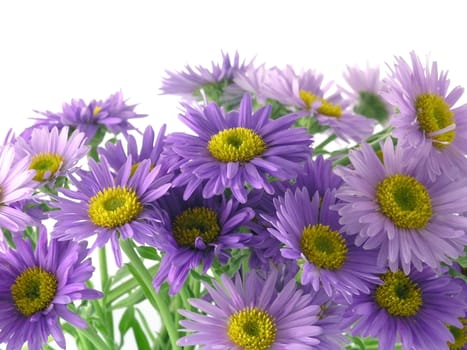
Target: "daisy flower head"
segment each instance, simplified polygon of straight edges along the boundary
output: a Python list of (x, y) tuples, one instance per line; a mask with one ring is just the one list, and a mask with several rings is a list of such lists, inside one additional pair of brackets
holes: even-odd
[(33, 224), (33, 219), (17, 206), (17, 202), (30, 199), (34, 191), (35, 185), (33, 178), (35, 175), (35, 171), (29, 169), (30, 159), (27, 155), (19, 159), (17, 158), (15, 147), (10, 144), (0, 146), (0, 239), (3, 240), (2, 228), (15, 232), (21, 231), (29, 225)]
[(47, 342), (50, 334), (61, 348), (65, 348), (65, 338), (59, 322), (60, 317), (75, 327), (83, 328), (87, 327), (86, 322), (67, 307), (75, 301), (102, 298), (102, 293), (87, 287), (86, 282), (91, 278), (94, 268), (91, 263), (91, 259), (87, 257), (86, 242), (78, 243), (67, 241), (62, 242), (54, 240), (47, 242), (47, 232), (42, 227), (36, 247), (33, 249), (31, 242), (20, 239), (15, 240), (16, 249), (8, 248), (0, 253), (0, 277), (2, 281), (0, 288), (0, 343), (6, 343), (9, 350), (20, 350), (27, 341), (29, 350), (41, 350)]
[(313, 70), (307, 70), (297, 74), (292, 66), (288, 66), (282, 70), (276, 69), (274, 74), (270, 74), (266, 95), (270, 98), (274, 99), (285, 105), (291, 106), (296, 110), (300, 111), (303, 116), (310, 116), (316, 119), (321, 127), (328, 128), (340, 138), (345, 141), (353, 140), (359, 142), (366, 137), (371, 135), (374, 128), (374, 122), (366, 117), (358, 115), (348, 109), (349, 103), (343, 99), (339, 92), (328, 94), (333, 82), (323, 85), (323, 75), (318, 73)]
[(356, 236), (355, 243), (366, 249), (379, 249), (378, 262), (380, 266), (388, 265), (393, 272), (401, 268), (408, 274), (412, 265), (418, 270), (422, 270), (425, 263), (436, 269), (441, 262), (451, 265), (450, 258), (455, 259), (462, 255), (467, 244), (467, 218), (462, 215), (467, 205), (467, 188), (465, 179), (453, 181), (443, 176), (438, 177), (437, 182), (431, 182), (422, 163), (406, 147), (394, 146), (392, 140), (388, 139), (381, 145), (383, 161), (380, 160), (371, 146), (365, 143), (361, 145), (361, 149), (351, 152), (349, 156), (352, 167), (339, 167), (334, 170), (344, 181), (336, 196), (342, 201), (337, 207), (341, 216), (340, 221), (347, 233)]
[(351, 333), (356, 336), (366, 337), (367, 336), (379, 338), (379, 350), (393, 350), (396, 342), (401, 342), (404, 349), (449, 349), (448, 344), (456, 341), (446, 325), (447, 324), (460, 328), (464, 327), (459, 319), (465, 316), (466, 305), (462, 299), (458, 297), (462, 289), (459, 284), (454, 283), (451, 276), (438, 276), (426, 265), (422, 271), (412, 270), (408, 275), (401, 270), (395, 271), (388, 271), (381, 275), (382, 284), (373, 286), (370, 294), (356, 296), (346, 313), (349, 323), (353, 324)]
[(55, 126), (50, 129), (45, 126), (33, 129), (29, 139), (25, 139), (19, 136), (15, 144), (19, 159), (28, 155), (31, 159), (29, 168), (35, 171), (34, 180), (39, 184), (43, 184), (48, 182), (52, 182), (61, 176), (65, 176), (71, 172), (78, 161), (86, 155), (89, 149), (84, 143), (86, 142), (85, 135), (77, 130), (69, 134), (69, 127), (65, 126), (60, 130)]
[(353, 294), (369, 293), (368, 282), (375, 283), (379, 281), (378, 274), (383, 270), (376, 266), (376, 253), (366, 251), (354, 245), (352, 241), (347, 237), (339, 223), (339, 216), (337, 212), (329, 208), (336, 203), (335, 190), (325, 192), (322, 198), (317, 191), (311, 199), (307, 189), (303, 188), (294, 191), (288, 190), (283, 197), (275, 198), (276, 218), (272, 223), (273, 227), (269, 231), (285, 246), (280, 250), (285, 258), (302, 261), (301, 282), (305, 285), (310, 284), (316, 292), (322, 287), (328, 296), (341, 295), (349, 302)]
[(233, 199), (228, 200), (222, 195), (205, 199), (198, 190), (187, 200), (183, 200), (183, 188), (172, 188), (169, 195), (159, 199), (156, 206), (162, 213), (161, 223), (156, 224), (154, 245), (164, 253), (158, 272), (153, 281), (154, 286), (157, 291), (166, 280), (170, 286), (169, 294), (173, 295), (177, 293), (183, 285), (191, 270), (202, 264), (204, 274), (211, 267), (215, 257), (221, 264), (226, 264), (230, 256), (230, 250), (236, 248), (245, 248), (252, 235), (241, 231), (240, 228), (247, 228), (254, 215), (252, 208), (242, 207)]
[(400, 143), (407, 147), (419, 149), (426, 163), (425, 167), (432, 181), (443, 172), (453, 178), (461, 176), (467, 171), (467, 161), (465, 157), (467, 153), (467, 104), (456, 106), (465, 89), (459, 86), (449, 90), (450, 82), (445, 71), (438, 71), (437, 61), (423, 66), (415, 52), (410, 52), (410, 63), (400, 57), (396, 59), (396, 63), (391, 75), (386, 82), (387, 88), (381, 95), (390, 103), (396, 107), (398, 112), (392, 116), (390, 121), (394, 128), (393, 133)]
[(238, 273), (231, 279), (226, 275), (222, 275), (221, 282), (213, 281), (213, 286), (204, 284), (213, 302), (209, 303), (203, 299), (189, 299), (190, 304), (200, 310), (203, 314), (185, 310), (178, 310), (187, 319), (179, 321), (186, 332), (194, 332), (179, 339), (177, 343), (181, 346), (199, 345), (204, 349), (234, 349), (239, 350), (244, 349), (261, 350), (314, 349), (319, 342), (317, 338), (323, 330), (316, 325), (320, 307), (309, 303), (310, 297), (301, 290), (293, 279), (289, 280), (282, 288), (277, 288), (277, 281), (280, 276), (277, 270), (271, 269), (266, 279), (260, 276), (253, 270), (249, 271), (243, 278)]
[(252, 112), (251, 96), (245, 94), (241, 102), (239, 111), (225, 113), (220, 107), (213, 103), (208, 104), (205, 108), (193, 108), (188, 106), (185, 115), (181, 115), (181, 120), (198, 135), (190, 135), (183, 133), (174, 133), (167, 136), (167, 142), (173, 151), (172, 158), (177, 158), (177, 165), (181, 172), (174, 180), (174, 186), (186, 186), (185, 199), (198, 187), (203, 187), (203, 194), (206, 198), (223, 193), (226, 188), (230, 189), (234, 197), (244, 204), (247, 200), (247, 184), (254, 188), (263, 189), (271, 195), (274, 191), (267, 176), (273, 176), (281, 180), (294, 178), (302, 169), (302, 164), (311, 154), (311, 137), (304, 128), (291, 128), (297, 117), (293, 114), (274, 120), (269, 119), (271, 109), (269, 105)]
[(92, 159), (88, 160), (90, 171), (82, 170), (77, 171), (78, 176), (69, 177), (76, 190), (61, 189), (60, 193), (66, 197), (59, 196), (53, 206), (58, 209), (50, 212), (50, 216), (56, 220), (52, 233), (53, 237), (62, 240), (81, 240), (96, 236), (92, 249), (103, 246), (107, 241), (111, 241), (117, 264), (121, 267), (121, 253), (119, 245), (119, 238), (124, 239), (132, 238), (139, 243), (144, 244), (152, 241), (154, 234), (153, 223), (159, 220), (156, 213), (153, 209), (153, 202), (165, 194), (170, 187), (170, 175), (160, 174), (160, 165), (151, 169), (150, 159), (143, 161), (131, 177), (132, 161), (130, 157), (116, 173), (112, 173), (109, 164), (103, 156), (100, 162), (96, 162)]

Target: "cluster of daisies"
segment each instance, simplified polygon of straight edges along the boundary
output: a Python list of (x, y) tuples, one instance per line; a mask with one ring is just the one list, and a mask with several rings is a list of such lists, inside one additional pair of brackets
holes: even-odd
[[(414, 52), (407, 61), (398, 57), (386, 78), (380, 80), (379, 69), (350, 67), (344, 75), (348, 88), (325, 82), (322, 75), (313, 70), (297, 72), (292, 66), (270, 68), (223, 54), (221, 65), (189, 67), (180, 72), (167, 72), (161, 92), (183, 96), (181, 119), (191, 133), (158, 131), (149, 126), (139, 134), (130, 120), (142, 116), (117, 93), (102, 101), (74, 100), (59, 112), (43, 112), (33, 125), (17, 136), (10, 132), (0, 148), (0, 341), (9, 349), (43, 349), (51, 337), (64, 349), (66, 324), (85, 329), (99, 307), (111, 307), (107, 294), (93, 289), (91, 253), (110, 245), (121, 277), (138, 268), (126, 268), (125, 258), (157, 261), (147, 288), (140, 289), (152, 300), (165, 292), (169, 297), (154, 303), (162, 318), (159, 342), (189, 349), (353, 349), (355, 339), (378, 338), (380, 350), (391, 350), (400, 345), (406, 350), (467, 349), (467, 301), (465, 248), (467, 244), (467, 105), (457, 105), (464, 89), (457, 87), (450, 90), (446, 72), (439, 71), (436, 62), (424, 67)], [(130, 310), (142, 300), (135, 291), (145, 282), (138, 278), (112, 290), (112, 280), (106, 291), (124, 290)], [(121, 343), (98, 327), (86, 336), (109, 349), (123, 348)], [(102, 297), (103, 303), (91, 304)]]

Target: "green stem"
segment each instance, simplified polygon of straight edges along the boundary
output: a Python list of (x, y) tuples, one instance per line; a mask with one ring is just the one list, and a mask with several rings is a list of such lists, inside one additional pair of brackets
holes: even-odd
[(326, 146), (337, 138), (337, 135), (333, 134), (332, 134), (329, 136), (323, 141), (314, 148), (313, 153), (314, 155), (325, 154), (330, 153), (324, 150), (324, 149)]
[(131, 272), (141, 285), (148, 300), (159, 313), (163, 324), (167, 329), (171, 344), (171, 349), (181, 349), (176, 343), (178, 338), (178, 334), (174, 320), (168, 306), (168, 303), (164, 302), (163, 297), (160, 293), (156, 293), (152, 284), (152, 276), (144, 265), (136, 252), (132, 241), (128, 239), (126, 240), (120, 240), (120, 246), (130, 261), (129, 268)]
[(76, 328), (76, 330), (79, 336), (83, 336), (92, 344), (93, 348), (98, 349), (111, 349), (114, 347), (109, 347), (101, 338), (92, 327), (88, 326), (87, 328)]
[[(110, 284), (105, 246), (100, 249), (98, 254), (99, 258), (99, 262), (101, 282), (101, 288), (104, 294), (106, 294)], [(104, 313), (105, 317), (105, 322), (107, 325), (108, 333), (109, 331), (109, 336), (114, 344), (114, 326), (112, 308), (104, 306), (107, 302), (105, 296), (103, 301), (102, 299)]]

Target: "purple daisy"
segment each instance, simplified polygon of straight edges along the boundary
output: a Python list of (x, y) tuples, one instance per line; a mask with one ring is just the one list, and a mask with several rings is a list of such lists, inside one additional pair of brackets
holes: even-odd
[(203, 299), (189, 299), (190, 304), (199, 309), (203, 314), (193, 312), (186, 310), (178, 311), (188, 319), (180, 321), (186, 332), (194, 332), (179, 339), (177, 344), (181, 346), (199, 345), (201, 349), (233, 349), (237, 350), (246, 349), (266, 350), (305, 349), (313, 349), (319, 342), (317, 338), (323, 330), (316, 325), (320, 306), (310, 304), (310, 297), (301, 290), (293, 279), (289, 280), (283, 288), (277, 289), (277, 282), (281, 275), (276, 270), (271, 269), (266, 279), (261, 278), (255, 271), (249, 271), (244, 279), (237, 273), (232, 280), (226, 275), (221, 275), (221, 284), (213, 280), (213, 287), (205, 283), (205, 287), (214, 303), (210, 303)]
[(396, 107), (398, 112), (392, 116), (390, 121), (394, 128), (393, 135), (398, 138), (398, 142), (406, 147), (415, 148), (420, 151), (426, 163), (425, 167), (432, 181), (443, 172), (452, 178), (463, 177), (467, 170), (467, 160), (465, 156), (467, 152), (467, 104), (454, 107), (463, 93), (464, 89), (458, 86), (450, 91), (449, 86), (450, 82), (447, 78), (447, 72), (438, 71), (437, 63), (423, 67), (417, 55), (411, 51), (411, 66), (400, 57), (396, 59), (396, 64), (391, 77), (386, 83), (388, 88), (381, 94), (387, 101)]
[(36, 118), (36, 124), (32, 127), (27, 129), (23, 134), (27, 138), (34, 128), (45, 125), (50, 128), (56, 126), (60, 129), (65, 126), (69, 126), (78, 129), (85, 134), (87, 141), (90, 142), (98, 132), (99, 128), (104, 128), (115, 134), (122, 133), (126, 135), (127, 131), (137, 129), (128, 121), (131, 119), (145, 117), (146, 115), (142, 114), (138, 114), (134, 111), (135, 105), (128, 105), (121, 92), (117, 92), (104, 101), (100, 100), (99, 101), (93, 100), (88, 103), (81, 99), (77, 100), (73, 99), (70, 104), (63, 104), (61, 112), (55, 113), (47, 111), (45, 112), (38, 112), (45, 117), (40, 118)]
[(84, 145), (85, 141), (85, 135), (77, 130), (69, 134), (69, 128), (66, 126), (59, 131), (57, 127), (53, 127), (50, 131), (47, 127), (33, 129), (30, 138), (26, 140), (22, 137), (17, 138), (15, 145), (18, 159), (29, 155), (30, 161), (29, 169), (35, 170), (34, 180), (41, 184), (53, 181), (61, 176), (65, 176), (73, 171), (73, 166), (88, 153), (89, 147)]
[(366, 249), (379, 249), (378, 262), (380, 266), (388, 265), (394, 271), (401, 268), (408, 274), (412, 263), (417, 270), (422, 270), (425, 263), (436, 269), (441, 262), (451, 265), (451, 258), (455, 259), (464, 254), (464, 247), (467, 243), (467, 218), (462, 215), (467, 205), (467, 185), (465, 179), (453, 181), (444, 176), (439, 176), (436, 182), (431, 182), (428, 178), (426, 169), (408, 149), (398, 146), (394, 147), (392, 142), (389, 138), (382, 146), (383, 163), (371, 146), (363, 143), (360, 150), (353, 151), (348, 155), (353, 167), (339, 167), (334, 170), (344, 181), (336, 196), (343, 201), (337, 207), (341, 216), (340, 222), (349, 235), (357, 235), (355, 243)]
[(65, 339), (60, 325), (59, 317), (76, 327), (84, 328), (88, 326), (81, 317), (68, 309), (68, 305), (77, 300), (87, 300), (101, 298), (103, 294), (86, 286), (86, 282), (91, 278), (94, 268), (91, 263), (91, 259), (87, 257), (86, 242), (79, 244), (71, 241), (61, 242), (54, 240), (47, 242), (47, 233), (44, 229), (39, 232), (39, 237), (35, 250), (30, 243), (21, 239), (16, 240), (16, 249), (8, 248), (0, 253), (0, 278), (2, 282), (0, 286), (0, 342), (7, 343), (7, 349), (20, 350), (27, 341), (30, 350), (40, 350), (47, 342), (50, 334), (61, 348), (66, 348)]
[(188, 107), (186, 114), (181, 116), (181, 120), (193, 130), (198, 136), (181, 133), (174, 133), (167, 136), (167, 142), (174, 153), (171, 157), (177, 160), (176, 166), (181, 172), (174, 180), (174, 186), (186, 186), (184, 198), (188, 198), (196, 188), (203, 186), (203, 194), (206, 198), (223, 193), (226, 188), (230, 189), (235, 197), (242, 203), (247, 202), (247, 184), (254, 188), (263, 189), (270, 194), (275, 193), (267, 176), (270, 175), (282, 180), (294, 178), (303, 168), (303, 162), (310, 157), (311, 137), (304, 128), (292, 128), (292, 124), (296, 121), (296, 115), (288, 115), (276, 120), (270, 120), (271, 105), (252, 111), (251, 97), (245, 93), (240, 105), (240, 110), (226, 113), (214, 103), (208, 104), (204, 109)]
[(348, 110), (349, 104), (337, 91), (329, 96), (328, 92), (332, 84), (330, 83), (323, 86), (323, 75), (319, 74), (312, 70), (307, 70), (298, 75), (291, 66), (287, 66), (284, 70), (275, 69), (275, 74), (270, 75), (266, 93), (267, 97), (274, 99), (285, 105), (293, 107), (304, 115), (310, 115), (316, 118), (319, 124), (330, 128), (332, 132), (345, 141), (349, 139), (359, 142), (366, 137), (372, 134), (374, 127), (374, 122), (366, 117), (355, 114)]
[(21, 231), (29, 225), (33, 224), (33, 220), (31, 217), (15, 206), (17, 202), (30, 199), (33, 193), (35, 185), (33, 178), (36, 171), (29, 170), (30, 158), (27, 156), (17, 160), (15, 149), (13, 145), (8, 144), (0, 147), (0, 240), (4, 240), (1, 228), (7, 229), (13, 232)]
[(121, 266), (121, 253), (119, 245), (119, 238), (124, 239), (132, 238), (139, 243), (144, 244), (152, 241), (154, 234), (153, 223), (159, 220), (153, 208), (153, 202), (165, 194), (170, 187), (170, 175), (160, 175), (160, 164), (151, 169), (150, 160), (143, 160), (131, 177), (132, 160), (130, 156), (117, 173), (113, 174), (106, 159), (102, 157), (99, 163), (90, 158), (89, 163), (90, 171), (80, 170), (76, 174), (81, 178), (69, 177), (76, 190), (61, 189), (60, 192), (69, 198), (59, 197), (53, 206), (58, 209), (50, 212), (50, 216), (58, 221), (54, 225), (52, 236), (61, 240), (73, 239), (78, 241), (96, 235), (96, 239), (92, 248), (101, 247), (110, 239), (118, 267)]
[(412, 271), (409, 275), (401, 271), (388, 271), (381, 276), (383, 284), (373, 286), (370, 294), (356, 296), (347, 313), (349, 323), (353, 324), (352, 334), (358, 336), (369, 336), (379, 338), (379, 350), (393, 350), (396, 342), (400, 341), (404, 349), (448, 349), (448, 342), (455, 342), (454, 337), (446, 326), (446, 323), (460, 328), (464, 327), (458, 318), (465, 316), (466, 305), (462, 299), (458, 297), (462, 290), (459, 284), (453, 282), (452, 276), (437, 276), (428, 266), (421, 271)]
[(369, 293), (368, 282), (376, 283), (380, 280), (377, 275), (383, 270), (376, 266), (376, 253), (367, 251), (355, 246), (343, 231), (339, 221), (339, 213), (329, 208), (336, 203), (335, 190), (325, 192), (322, 198), (317, 191), (311, 199), (307, 189), (303, 188), (294, 191), (288, 190), (283, 197), (275, 198), (276, 218), (272, 223), (273, 227), (270, 231), (277, 239), (283, 243), (282, 254), (285, 258), (296, 260), (303, 259), (301, 279), (302, 285), (311, 284), (316, 292), (322, 287), (328, 296), (341, 295), (349, 301), (354, 294)]
[(239, 203), (232, 199), (226, 200), (224, 196), (215, 196), (208, 199), (203, 198), (200, 191), (196, 191), (188, 200), (183, 200), (183, 189), (175, 188), (170, 191), (169, 195), (159, 199), (157, 205), (162, 213), (162, 219), (160, 224), (156, 224), (154, 240), (153, 244), (164, 253), (158, 272), (152, 283), (157, 291), (165, 280), (170, 284), (170, 295), (176, 294), (183, 285), (190, 271), (201, 264), (203, 265), (203, 273), (206, 273), (211, 266), (215, 257), (222, 263), (226, 264), (230, 256), (228, 251), (234, 248), (244, 248), (252, 235), (240, 231), (240, 227), (246, 227), (254, 216), (253, 210), (245, 207), (240, 207)]

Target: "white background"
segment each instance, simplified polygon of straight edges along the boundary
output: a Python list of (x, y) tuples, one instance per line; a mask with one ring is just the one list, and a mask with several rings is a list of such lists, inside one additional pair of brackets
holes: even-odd
[(185, 129), (177, 120), (178, 107), (177, 98), (159, 95), (160, 79), (165, 70), (181, 70), (185, 64), (196, 65), (209, 65), (212, 60), (219, 61), (221, 49), (232, 54), (237, 50), (247, 60), (256, 55), (256, 63), (267, 62), (268, 66), (292, 64), (298, 68), (313, 68), (325, 75), (325, 80), (340, 80), (346, 64), (363, 66), (367, 63), (381, 66), (383, 72), (387, 71), (384, 63), (392, 63), (395, 55), (407, 58), (410, 51), (414, 50), (423, 58), (428, 54), (439, 63), (441, 69), (449, 70), (452, 86), (467, 84), (466, 17), (462, 1), (311, 1), (262, 1), (258, 0), (214, 1), (4, 1), (0, 3), (0, 138), (11, 127), (18, 133), (25, 127), (31, 125), (35, 110), (59, 111), (63, 102), (69, 102), (71, 98), (102, 99), (121, 89), (129, 103), (138, 103), (137, 111), (150, 116), (135, 123), (142, 128), (151, 123), (156, 128), (167, 122), (169, 132)]

